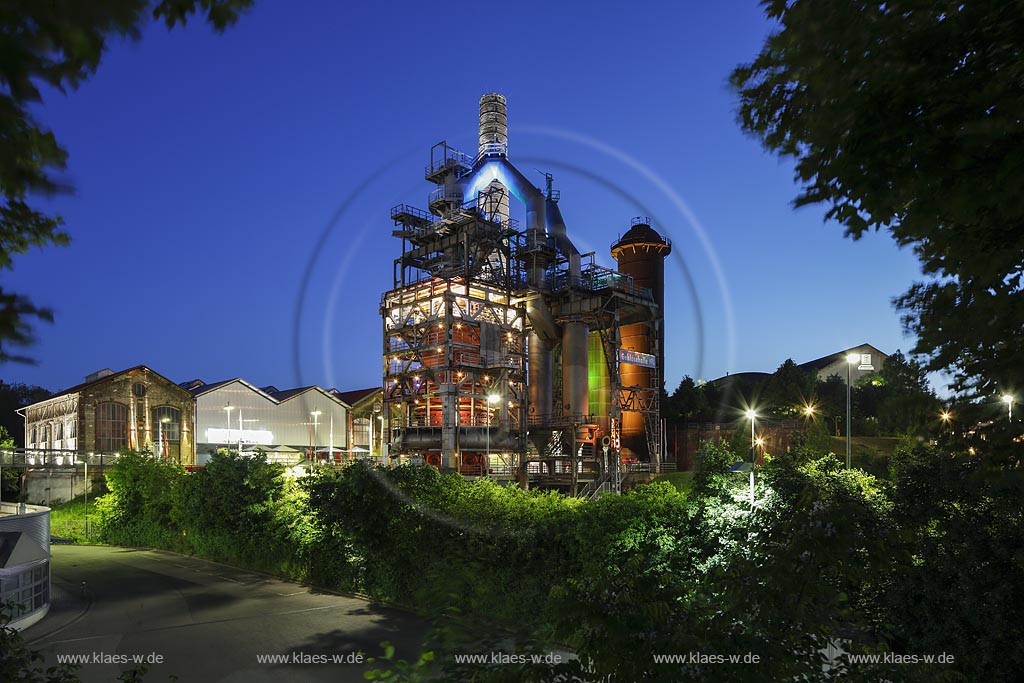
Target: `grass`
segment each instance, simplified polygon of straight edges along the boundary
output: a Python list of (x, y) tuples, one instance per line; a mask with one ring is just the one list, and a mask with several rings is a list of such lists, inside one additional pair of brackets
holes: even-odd
[[(77, 543), (84, 543), (93, 542), (95, 538), (91, 540), (86, 537), (85, 528), (86, 507), (84, 494), (69, 501), (51, 507), (51, 536), (70, 539)], [(89, 523), (91, 536), (95, 537), (97, 519), (95, 505), (96, 495), (89, 495)]]
[(673, 472), (660, 474), (655, 477), (655, 481), (666, 481), (673, 485), (677, 490), (685, 494), (689, 492), (691, 488), (694, 472), (690, 471), (682, 471), (680, 472)]

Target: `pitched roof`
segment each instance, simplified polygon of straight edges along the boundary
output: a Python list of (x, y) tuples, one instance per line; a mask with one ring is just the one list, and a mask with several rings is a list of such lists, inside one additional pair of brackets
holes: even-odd
[(282, 402), (313, 389), (318, 388), (314, 385), (307, 386), (284, 390), (276, 390), (270, 394), (277, 400)]
[(271, 396), (276, 400), (283, 403), (284, 402), (298, 397), (311, 391), (315, 391), (320, 393), (334, 401), (339, 403), (343, 403), (337, 395), (330, 391), (316, 385), (309, 385), (311, 386), (300, 387), (276, 392)]
[(843, 361), (848, 354), (856, 351), (865, 347), (869, 348), (885, 357), (889, 356), (872, 345), (864, 343), (797, 365), (797, 367), (804, 370), (812, 370), (819, 371), (837, 362)]
[(149, 372), (170, 384), (182, 388), (176, 383), (145, 365), (137, 365), (93, 380), (84, 382), (58, 392), (40, 402), (48, 401), (52, 399), (73, 393), (78, 393), (90, 386), (107, 381), (133, 371), (141, 369)]
[(237, 377), (221, 381), (203, 385), (190, 389), (190, 393), (197, 398), (229, 384), (239, 382), (254, 392), (259, 394), (272, 401), (277, 401), (274, 397), (266, 392), (256, 387), (240, 377)]
[(354, 406), (360, 402), (382, 390), (380, 386), (362, 389), (346, 391), (343, 392), (336, 389), (330, 391), (344, 403), (350, 406)]

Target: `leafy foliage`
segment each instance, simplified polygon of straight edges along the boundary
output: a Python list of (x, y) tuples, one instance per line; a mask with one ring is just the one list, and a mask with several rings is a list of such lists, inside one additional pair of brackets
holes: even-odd
[[(96, 71), (111, 37), (138, 39), (150, 14), (171, 28), (200, 13), (219, 32), (230, 26), (253, 0), (93, 0), (85, 3), (74, 0), (12, 0), (0, 14), (0, 144), (0, 191), (4, 200), (0, 206), (0, 269), (11, 269), (13, 256), (37, 247), (69, 244), (63, 218), (34, 209), (29, 202), (33, 195), (50, 195), (71, 190), (53, 175), (65, 169), (68, 155), (52, 132), (42, 127), (29, 110), (42, 102), (42, 86), (63, 92), (76, 89)], [(33, 343), (32, 320), (52, 321), (52, 310), (34, 305), (26, 296), (0, 289), (0, 362), (32, 362), (29, 357), (9, 352), (9, 347), (24, 347)]]
[(176, 532), (171, 516), (177, 488), (186, 472), (179, 464), (154, 456), (148, 451), (125, 450), (120, 453), (115, 466), (105, 475), (110, 494), (96, 500), (95, 505), (100, 523), (99, 539), (109, 543), (155, 547), (174, 547)]
[(1018, 114), (1024, 97), (1021, 76), (1024, 7), (1020, 3), (905, 0), (835, 4), (800, 0), (764, 0), (766, 14), (779, 24), (753, 62), (735, 69), (730, 80), (740, 97), (740, 123), (772, 152), (796, 159), (796, 177), (804, 186), (794, 205), (824, 204), (826, 218), (839, 222), (855, 240), (870, 230), (887, 230), (899, 245), (912, 247), (929, 279), (915, 284), (896, 302), (904, 312), (904, 325), (918, 336), (915, 352), (929, 356), (929, 370), (954, 370), (956, 387), (985, 394), (1021, 378), (1024, 367), (1024, 235), (1023, 176), (1018, 165), (1024, 137)]
[[(923, 446), (903, 448), (894, 460), (890, 481), (843, 467), (837, 458), (805, 443), (757, 468), (754, 508), (748, 496), (747, 478), (728, 471), (737, 456), (721, 441), (703, 446), (691, 489), (685, 495), (665, 481), (637, 487), (624, 494), (587, 501), (441, 474), (434, 468), (408, 465), (385, 470), (360, 462), (340, 470), (323, 469), (298, 485), (283, 478), (275, 465), (225, 452), (215, 455), (206, 473), (185, 474), (143, 454), (128, 454), (112, 473), (104, 523), (124, 527), (121, 537), (156, 538), (170, 547), (348, 589), (416, 608), (438, 620), (419, 658), (409, 662), (386, 656), (371, 676), (391, 681), (725, 681), (816, 680), (873, 681), (1014, 680), (1024, 657), (1013, 641), (1023, 613), (1009, 591), (1024, 579), (1020, 474), (1007, 462)], [(956, 654), (955, 665), (884, 666), (852, 663), (848, 654)], [(692, 653), (757, 656), (757, 664), (658, 661), (655, 656)], [(495, 667), (455, 661), (454, 654), (499, 652), (527, 656), (522, 661)], [(557, 663), (543, 661), (553, 649), (567, 656)], [(829, 656), (826, 648), (837, 643), (847, 655)], [(148, 528), (158, 521), (167, 526), (161, 535)]]

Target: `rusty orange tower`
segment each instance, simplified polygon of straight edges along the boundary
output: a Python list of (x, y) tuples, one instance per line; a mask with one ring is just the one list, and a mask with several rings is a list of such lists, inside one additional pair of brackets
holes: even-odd
[[(657, 306), (654, 325), (641, 322), (621, 326), (620, 374), (622, 387), (636, 387), (639, 395), (660, 392), (664, 366), (664, 260), (671, 251), (671, 243), (651, 227), (649, 218), (637, 217), (632, 220), (630, 230), (611, 246), (611, 254), (618, 264), (618, 271), (631, 277), (635, 286), (649, 291)], [(649, 410), (638, 409), (622, 412), (622, 454), (627, 457), (637, 457), (645, 460), (654, 455), (650, 451), (656, 440), (651, 434), (658, 431), (658, 414)]]

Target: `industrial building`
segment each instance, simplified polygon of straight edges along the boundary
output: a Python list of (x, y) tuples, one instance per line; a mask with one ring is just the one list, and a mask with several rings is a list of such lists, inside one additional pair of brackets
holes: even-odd
[(44, 400), (17, 410), (25, 419), (25, 448), (34, 451), (66, 451), (70, 453), (116, 453), (124, 448), (147, 449), (187, 465), (193, 464), (192, 396), (170, 380), (144, 365), (140, 365), (117, 372), (105, 368), (88, 376), (84, 382), (60, 392)]
[(183, 384), (194, 398), (197, 446), (196, 463), (203, 466), (208, 460), (210, 453), (220, 448), (244, 451), (260, 449), (276, 460), (295, 461), (305, 458), (326, 460), (335, 459), (349, 451), (348, 407), (333, 393), (315, 385), (281, 391), (273, 387), (258, 388), (240, 377), (208, 384), (197, 380)]
[(380, 386), (343, 392), (333, 388), (331, 392), (349, 408), (349, 436), (352, 454), (359, 457), (367, 456), (377, 462), (382, 458), (384, 439), (384, 426), (382, 392)]
[[(640, 217), (611, 248), (617, 271), (597, 264), (593, 253), (581, 254), (572, 241), (560, 209), (560, 195), (548, 173), (544, 189), (535, 186), (509, 161), (506, 99), (500, 94), (488, 94), (480, 99), (478, 148), (474, 156), (457, 151), (443, 141), (432, 147), (424, 178), (433, 184), (426, 211), (403, 203), (391, 209), (395, 237), (401, 240), (401, 254), (394, 262), (394, 287), (382, 295), (384, 416), (392, 458), (420, 458), (441, 468), (475, 476), (497, 476), (578, 493), (581, 487), (616, 486), (622, 462), (643, 462), (657, 470), (662, 444), (659, 409), (663, 362), (664, 261), (672, 245)], [(512, 199), (525, 210), (525, 226), (509, 215)]]

